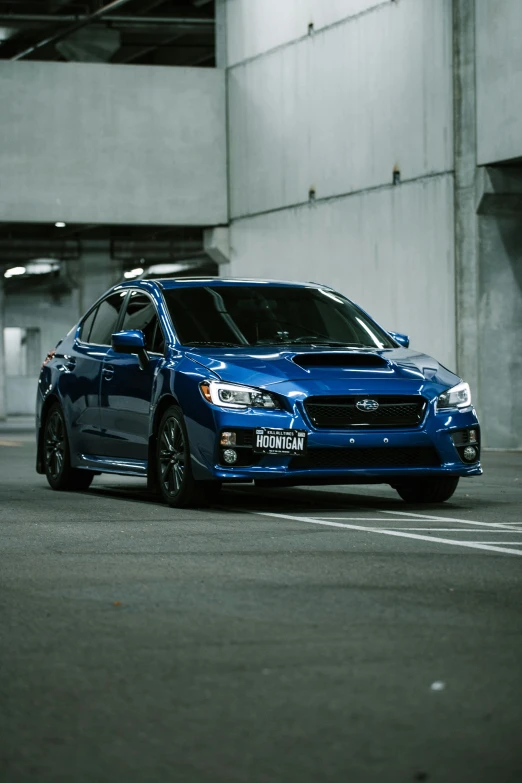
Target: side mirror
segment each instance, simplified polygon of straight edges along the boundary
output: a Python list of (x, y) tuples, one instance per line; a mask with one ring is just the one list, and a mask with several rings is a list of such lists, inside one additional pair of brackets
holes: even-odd
[(119, 332), (113, 334), (111, 338), (111, 347), (115, 352), (138, 356), (141, 369), (145, 368), (149, 361), (149, 357), (145, 347), (145, 339), (142, 330), (127, 330)]
[(405, 348), (409, 348), (410, 341), (408, 336), (404, 334), (391, 331), (389, 333), (394, 340), (400, 345)]

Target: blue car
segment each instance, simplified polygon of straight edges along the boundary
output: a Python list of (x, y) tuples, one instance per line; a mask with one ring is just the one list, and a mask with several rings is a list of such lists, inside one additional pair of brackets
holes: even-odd
[(370, 316), (343, 295), (326, 286), (309, 283), (210, 278), (131, 281), (119, 284), (100, 298), (46, 359), (39, 378), (37, 401), (37, 469), (55, 490), (86, 490), (96, 474), (110, 473), (147, 478), (148, 487), (173, 507), (201, 506), (214, 501), (223, 483), (254, 483), (260, 486), (388, 483), (407, 502), (443, 502), (452, 496), (460, 477), (480, 476), (480, 428), (467, 383), (428, 356), (410, 348), (407, 336), (383, 330)]

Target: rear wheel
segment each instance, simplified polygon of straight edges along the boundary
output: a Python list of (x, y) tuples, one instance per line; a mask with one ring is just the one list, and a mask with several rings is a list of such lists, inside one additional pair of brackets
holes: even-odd
[(165, 502), (171, 506), (180, 508), (189, 507), (202, 507), (207, 506), (216, 500), (221, 488), (221, 483), (217, 481), (198, 481), (194, 479), (191, 466), (189, 442), (183, 415), (180, 408), (176, 406), (171, 406), (165, 412), (160, 422), (157, 434), (157, 474), (160, 493)]
[(442, 477), (440, 478), (431, 478), (411, 479), (400, 484), (393, 485), (400, 496), (406, 503), (439, 503), (447, 500), (454, 494), (460, 478), (448, 477)]
[(44, 467), (47, 480), (52, 489), (62, 491), (86, 490), (90, 485), (94, 475), (91, 471), (71, 468), (69, 446), (64, 416), (61, 406), (57, 403), (51, 407), (45, 420), (43, 441), (44, 455)]

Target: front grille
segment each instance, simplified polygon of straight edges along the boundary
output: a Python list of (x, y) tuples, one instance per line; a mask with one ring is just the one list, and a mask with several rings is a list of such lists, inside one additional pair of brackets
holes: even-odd
[(335, 469), (352, 468), (356, 469), (373, 468), (392, 468), (435, 467), (440, 465), (440, 459), (434, 447), (365, 447), (363, 448), (311, 448), (305, 455), (293, 457), (289, 465), (289, 470), (324, 469)]
[[(318, 428), (351, 428), (382, 429), (398, 427), (409, 428), (418, 426), (423, 419), (427, 404), (426, 400), (419, 396), (377, 396), (367, 397), (360, 396), (322, 396), (310, 397), (305, 400), (304, 407), (313, 425)], [(355, 404), (365, 399), (375, 400), (379, 406), (375, 411), (360, 411)]]

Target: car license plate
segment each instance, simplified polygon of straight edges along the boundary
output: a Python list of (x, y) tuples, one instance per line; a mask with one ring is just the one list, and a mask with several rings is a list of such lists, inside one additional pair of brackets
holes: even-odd
[(277, 429), (261, 428), (255, 430), (254, 447), (253, 449), (255, 453), (299, 455), (306, 452), (307, 432), (305, 431), (289, 429)]

